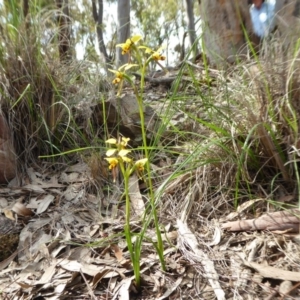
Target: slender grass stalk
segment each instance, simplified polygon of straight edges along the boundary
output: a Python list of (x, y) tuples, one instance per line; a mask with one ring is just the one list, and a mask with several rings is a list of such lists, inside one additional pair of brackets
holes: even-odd
[(19, 103), (30, 88), (30, 84), (27, 84), (26, 88), (24, 90), (15, 103), (13, 103), (10, 109), (12, 109), (10, 110), (14, 109), (15, 106), (19, 104)]

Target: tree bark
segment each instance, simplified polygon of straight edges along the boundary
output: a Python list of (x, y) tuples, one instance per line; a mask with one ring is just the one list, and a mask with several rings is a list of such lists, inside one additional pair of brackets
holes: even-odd
[(103, 0), (98, 0), (98, 10), (97, 7), (96, 0), (92, 0), (92, 11), (94, 20), (96, 24), (96, 29), (98, 41), (99, 50), (103, 57), (106, 66), (110, 64), (112, 62), (111, 61), (107, 53), (107, 50), (104, 42), (103, 33)]
[(244, 55), (248, 52), (246, 47), (247, 41), (244, 30), (245, 29), (250, 39), (255, 45), (258, 44), (259, 39), (253, 33), (251, 20), (249, 10), (248, 0), (201, 0), (201, 10), (203, 30), (203, 36), (205, 48), (204, 51), (207, 55), (212, 65), (224, 65), (229, 62), (232, 63), (236, 60), (238, 55)]
[[(275, 25), (278, 29), (282, 37), (284, 49), (288, 49), (291, 44), (295, 45), (299, 37), (300, 27), (299, 23), (300, 11), (300, 0), (276, 0), (275, 9)], [(295, 50), (292, 45), (291, 50), (293, 51)]]
[[(120, 44), (125, 42), (130, 36), (130, 0), (118, 0), (118, 27), (117, 40), (117, 44)], [(122, 55), (122, 49), (118, 46), (116, 53), (116, 63), (117, 67), (119, 67), (124, 64), (128, 62), (128, 54), (124, 55)]]
[(282, 231), (287, 230), (291, 233), (294, 232), (299, 233), (299, 225), (300, 221), (299, 216), (299, 210), (295, 209), (291, 209), (293, 210), (279, 211), (265, 214), (255, 219), (241, 220), (233, 221), (222, 224), (222, 228), (229, 231), (250, 231), (259, 230)]
[(197, 40), (195, 27), (194, 14), (193, 8), (194, 6), (194, 1), (192, 0), (186, 0), (187, 13), (188, 19), (188, 32), (190, 40), (190, 44), (192, 48), (193, 55), (194, 59), (198, 54), (198, 46), (196, 42)]

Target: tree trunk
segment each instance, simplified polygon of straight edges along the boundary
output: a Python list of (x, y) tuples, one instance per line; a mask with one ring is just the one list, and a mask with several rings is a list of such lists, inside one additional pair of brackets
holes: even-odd
[(194, 1), (192, 0), (186, 0), (187, 11), (188, 21), (188, 32), (190, 40), (190, 44), (193, 48), (192, 50), (194, 59), (198, 54), (198, 44), (195, 42), (197, 41), (196, 34), (194, 16), (194, 11), (193, 9), (194, 5)]
[(225, 65), (227, 62), (232, 63), (237, 60), (237, 55), (242, 55), (247, 53), (247, 40), (245, 36), (243, 27), (245, 28), (250, 39), (255, 44), (257, 44), (259, 40), (253, 33), (249, 10), (248, 0), (201, 0), (201, 10), (203, 30), (204, 45), (205, 49), (203, 50), (207, 55), (211, 64), (216, 65)]
[(95, 0), (92, 0), (92, 11), (94, 20), (96, 24), (96, 28), (98, 41), (99, 50), (100, 52), (103, 56), (104, 61), (106, 65), (106, 66), (111, 63), (111, 61), (107, 53), (107, 50), (104, 42), (103, 33), (103, 0), (98, 0), (98, 8), (97, 10), (97, 5)]
[[(119, 44), (124, 43), (130, 36), (130, 0), (118, 0), (118, 25), (117, 44)], [(122, 50), (119, 46), (116, 51), (116, 63), (117, 67), (119, 67), (124, 64), (128, 62), (128, 54), (124, 55), (122, 55)]]
[(275, 25), (278, 29), (282, 37), (283, 45), (286, 50), (292, 45), (291, 50), (294, 51), (295, 49), (293, 48), (299, 37), (300, 29), (299, 16), (300, 18), (300, 0), (276, 0), (275, 9)]

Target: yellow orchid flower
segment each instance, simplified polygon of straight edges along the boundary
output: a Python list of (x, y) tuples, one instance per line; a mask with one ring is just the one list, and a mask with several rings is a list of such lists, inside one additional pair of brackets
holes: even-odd
[(117, 140), (115, 138), (111, 138), (107, 140), (106, 139), (105, 143), (112, 144), (117, 144)]
[(110, 157), (111, 156), (115, 155), (117, 151), (117, 149), (108, 149), (106, 152), (106, 156)]
[(109, 170), (111, 170), (113, 179), (113, 182), (116, 182), (117, 174), (118, 176), (118, 171), (117, 167), (119, 163), (119, 159), (116, 157), (111, 157), (109, 158), (105, 158), (105, 160), (107, 160), (109, 164)]
[(123, 155), (122, 160), (127, 163), (131, 163), (132, 161), (132, 159), (125, 156), (124, 157)]
[(127, 156), (131, 151), (126, 149), (123, 149), (118, 152), (118, 156), (120, 156), (122, 158)]
[(138, 48), (140, 49), (144, 49), (146, 54), (150, 54), (150, 53), (154, 52), (151, 48), (144, 46), (139, 46)]
[(113, 81), (111, 82), (114, 84), (118, 84), (123, 80), (126, 75), (124, 71), (126, 71), (131, 68), (139, 65), (135, 64), (124, 64), (117, 70), (107, 69), (111, 72), (115, 74), (115, 77)]
[(117, 166), (119, 162), (117, 158), (116, 157), (112, 157), (110, 158), (105, 158), (105, 160), (107, 160), (109, 164), (109, 169), (112, 170)]
[(152, 58), (157, 61), (162, 60), (162, 61), (166, 59), (166, 57), (162, 55), (161, 54), (162, 50), (166, 47), (164, 46), (161, 47), (155, 51), (153, 51)]
[(138, 35), (134, 35), (136, 36), (133, 36), (129, 39), (134, 43), (135, 43), (142, 39), (142, 36)]
[(121, 82), (122, 78), (118, 77), (114, 78), (115, 79), (111, 82), (114, 84), (119, 84)]
[(123, 48), (122, 49), (122, 55), (124, 55), (128, 53), (130, 49), (131, 45), (132, 44), (130, 39), (127, 39), (125, 43), (119, 44), (115, 46)]
[(162, 60), (162, 61), (166, 59), (166, 57), (162, 55), (161, 54), (162, 50), (166, 48), (166, 46), (163, 46), (159, 48), (155, 51), (150, 48), (149, 48), (145, 46), (140, 46), (139, 49), (145, 49), (145, 53), (150, 54), (151, 54), (151, 58), (156, 61)]
[(109, 69), (110, 72), (115, 73), (115, 77), (112, 82), (113, 84), (117, 84), (121, 82), (123, 79), (123, 74), (124, 76), (123, 72), (118, 71), (120, 70), (115, 70)]
[(117, 47), (121, 47), (122, 49), (122, 55), (123, 55), (128, 53), (132, 45), (136, 43), (137, 42), (142, 39), (142, 37), (138, 35), (137, 35), (135, 36), (134, 36), (129, 39), (127, 39), (125, 43), (119, 44), (115, 46)]
[(131, 138), (128, 138), (122, 137), (121, 142), (120, 144), (122, 149), (126, 149), (125, 148), (127, 145), (130, 139)]
[(108, 149), (106, 152), (106, 156), (116, 156), (118, 150), (118, 156), (123, 157), (127, 155), (130, 151), (131, 150), (125, 150), (126, 147), (130, 139), (131, 138), (122, 137), (122, 138), (118, 140), (114, 138), (111, 138), (105, 141), (105, 143), (113, 145), (116, 145), (116, 148)]
[(132, 159), (126, 156), (132, 151), (125, 149), (121, 149), (118, 153), (118, 158), (124, 162), (129, 163), (133, 162), (132, 161)]
[(154, 52), (152, 55), (152, 58), (156, 61), (160, 61), (158, 60), (163, 61), (166, 59), (166, 56), (161, 55), (159, 52)]
[(144, 167), (146, 163), (148, 160), (147, 158), (143, 158), (145, 159), (141, 159), (135, 162), (135, 166), (138, 172), (140, 172), (144, 171)]
[(119, 68), (119, 70), (123, 70), (123, 68), (125, 72), (126, 71), (133, 67), (138, 66), (138, 64), (129, 64), (127, 63), (123, 65)]

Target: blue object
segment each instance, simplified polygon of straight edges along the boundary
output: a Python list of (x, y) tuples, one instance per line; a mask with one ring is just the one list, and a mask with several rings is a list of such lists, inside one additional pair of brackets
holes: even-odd
[(255, 34), (262, 38), (267, 36), (274, 28), (274, 24), (275, 6), (276, 1), (263, 2), (259, 10), (253, 4), (250, 8), (251, 22), (252, 20), (253, 28)]

